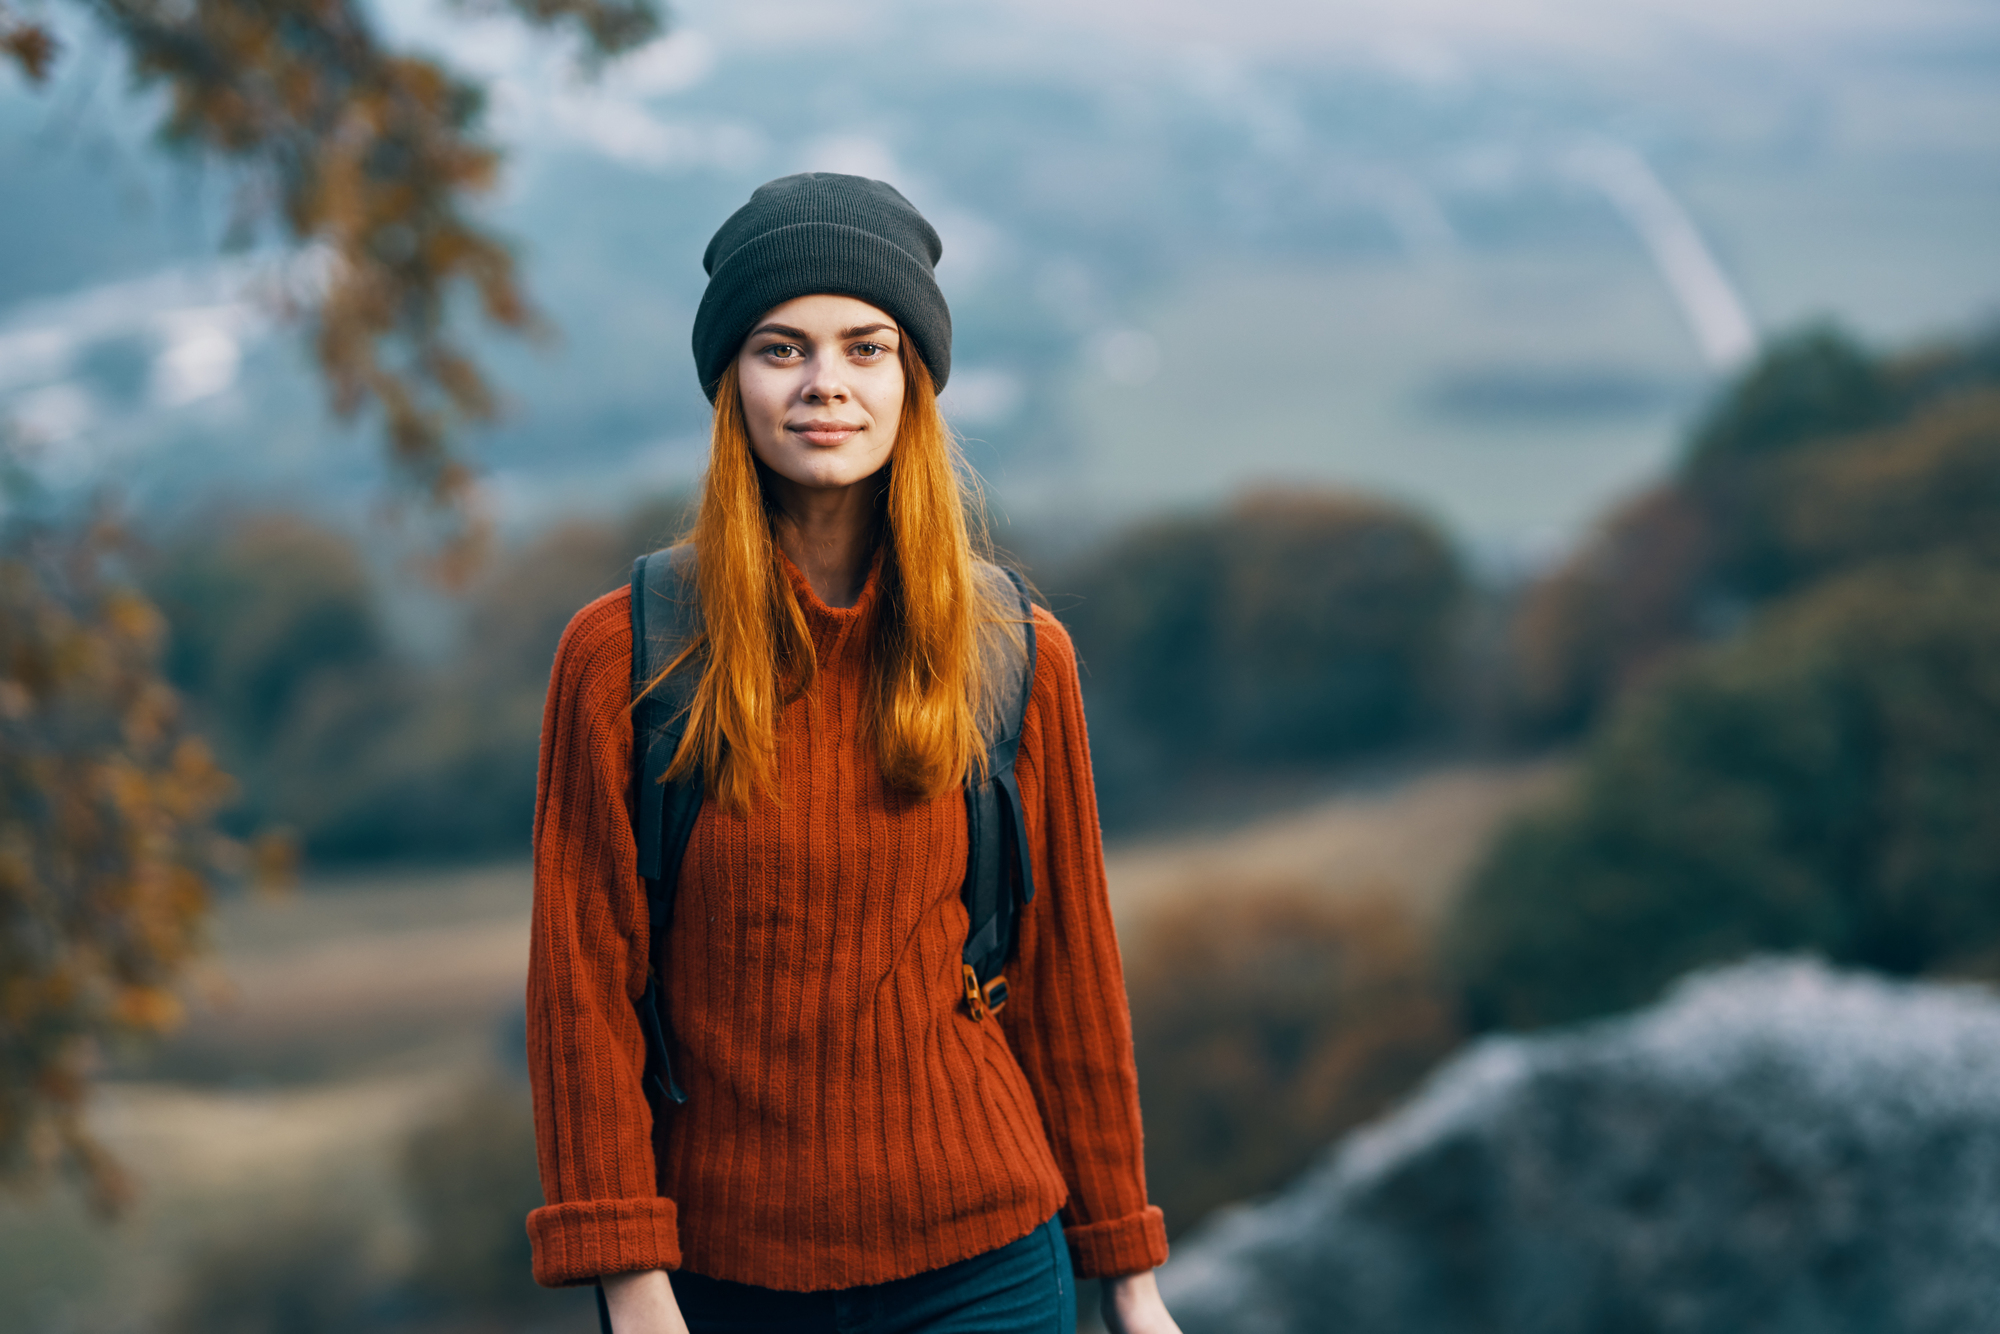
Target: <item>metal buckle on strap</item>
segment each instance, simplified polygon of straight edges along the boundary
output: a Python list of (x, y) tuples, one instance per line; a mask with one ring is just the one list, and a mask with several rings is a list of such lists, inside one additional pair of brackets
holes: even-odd
[(1005, 1006), (1009, 996), (1009, 988), (1005, 975), (997, 975), (982, 986), (973, 967), (969, 964), (962, 964), (964, 996), (970, 1016), (976, 1020), (983, 1020), (989, 1012), (996, 1014)]
[(962, 964), (962, 973), (965, 999), (969, 1013), (975, 1021), (984, 1019), (987, 1012), (985, 999), (974, 968), (969, 964)]

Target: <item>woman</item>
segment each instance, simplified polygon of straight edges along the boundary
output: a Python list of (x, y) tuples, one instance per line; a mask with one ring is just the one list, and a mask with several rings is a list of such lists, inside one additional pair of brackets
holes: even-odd
[[(1020, 910), (1007, 1008), (988, 1017), (961, 989), (968, 823), (962, 785), (982, 751), (980, 628), (1021, 612), (991, 605), (975, 569), (952, 447), (934, 397), (949, 373), (951, 319), (932, 272), (942, 247), (929, 223), (885, 183), (815, 173), (769, 182), (722, 226), (704, 257), (710, 281), (693, 330), (697, 369), (715, 410), (711, 460), (692, 543), (706, 642), (677, 669), (699, 673), (670, 780), (699, 783), (703, 798), (681, 861), (671, 928), (652, 940), (633, 839), (630, 593), (607, 594), (576, 615), (559, 646), (543, 723), (528, 1038), (545, 1206), (529, 1216), (536, 1277), (549, 1285), (600, 1282), (615, 1334), (747, 1329), (1069, 1330), (1072, 1274), (1102, 1278), (1107, 1324), (1132, 1334), (1174, 1331), (1150, 1273), (1167, 1252), (1161, 1214), (1146, 1203), (1127, 1011), (1106, 895), (1074, 655), (1053, 617), (1033, 611), (1036, 651), (1015, 766), (1037, 896)], [(653, 1116), (643, 1089), (647, 1045), (634, 1006), (655, 968), (687, 1101)]]

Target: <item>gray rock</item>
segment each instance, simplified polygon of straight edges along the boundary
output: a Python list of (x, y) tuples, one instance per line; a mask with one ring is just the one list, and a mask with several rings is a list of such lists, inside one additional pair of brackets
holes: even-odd
[(1397, 1114), (1353, 1134), (1278, 1197), (1229, 1210), (1178, 1246), (1160, 1281), (1185, 1334), (1474, 1334), (1986, 1334), (2000, 1331), (2000, 999), (1982, 988), (1899, 983), (1807, 962), (1763, 960), (1693, 976), (1650, 1011), (1555, 1034), (1483, 1041), (1446, 1066)]

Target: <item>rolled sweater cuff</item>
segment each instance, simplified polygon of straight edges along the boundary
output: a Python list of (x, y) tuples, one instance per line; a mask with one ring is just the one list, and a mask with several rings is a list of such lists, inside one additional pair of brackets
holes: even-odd
[(644, 1198), (563, 1202), (534, 1209), (527, 1218), (527, 1229), (532, 1243), (534, 1279), (544, 1286), (555, 1287), (587, 1283), (605, 1275), (656, 1269), (675, 1269), (681, 1264), (676, 1207), (671, 1198)]
[(1115, 1219), (1064, 1227), (1064, 1236), (1070, 1248), (1076, 1276), (1081, 1279), (1119, 1276), (1154, 1269), (1165, 1262), (1168, 1252), (1163, 1213), (1158, 1207), (1148, 1206), (1142, 1211)]

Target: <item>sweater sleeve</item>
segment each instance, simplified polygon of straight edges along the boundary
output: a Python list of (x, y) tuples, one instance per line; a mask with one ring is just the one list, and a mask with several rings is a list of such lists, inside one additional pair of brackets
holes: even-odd
[(549, 1287), (589, 1282), (604, 1274), (679, 1266), (675, 1204), (657, 1194), (650, 1111), (643, 1090), (644, 1041), (632, 1003), (644, 988), (648, 956), (647, 923), (629, 811), (629, 594), (622, 590), (594, 601), (572, 620), (557, 649), (542, 725), (534, 834), (534, 907), (527, 989), (527, 1044), (544, 1206), (528, 1215), (535, 1279)]
[(1016, 997), (1000, 1016), (1036, 1101), (1069, 1193), (1063, 1220), (1079, 1277), (1113, 1276), (1147, 1270), (1165, 1262), (1167, 1247), (1163, 1215), (1146, 1198), (1141, 1127), (1129, 1010), (1107, 894), (1101, 840), (1074, 649), (1058, 621), (1036, 608), (1037, 663), (1016, 768), (1029, 831), (1036, 896), (1020, 920), (1018, 955), (1011, 971)]

